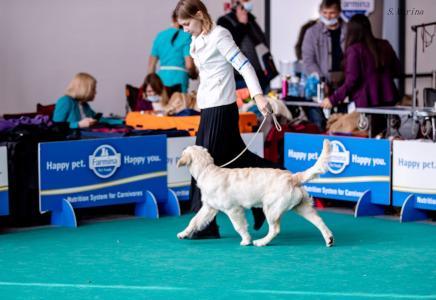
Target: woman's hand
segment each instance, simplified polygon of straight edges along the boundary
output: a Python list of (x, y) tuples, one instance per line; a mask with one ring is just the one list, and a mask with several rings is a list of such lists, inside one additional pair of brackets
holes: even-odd
[(79, 128), (87, 128), (93, 125), (97, 122), (95, 119), (87, 117), (87, 118), (82, 119), (78, 124)]
[(254, 97), (254, 99), (259, 110), (262, 114), (263, 116), (267, 116), (268, 114), (273, 113), (272, 107), (271, 106), (267, 99), (266, 99), (264, 95), (259, 94)]
[(321, 102), (320, 106), (325, 109), (331, 109), (332, 107), (332, 105), (328, 97), (327, 97)]

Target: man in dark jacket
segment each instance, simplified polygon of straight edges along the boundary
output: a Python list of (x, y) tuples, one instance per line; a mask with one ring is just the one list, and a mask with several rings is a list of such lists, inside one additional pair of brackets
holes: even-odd
[[(266, 41), (265, 35), (259, 25), (257, 24), (256, 19), (251, 12), (253, 4), (250, 0), (232, 0), (232, 10), (228, 13), (217, 20), (217, 24), (229, 30), (233, 38), (237, 45), (253, 66), (255, 70), (261, 86), (265, 93), (269, 86), (269, 82), (262, 69), (255, 48), (260, 44), (268, 45)], [(239, 73), (235, 72), (236, 88), (242, 88), (246, 87), (245, 83), (242, 77)]]

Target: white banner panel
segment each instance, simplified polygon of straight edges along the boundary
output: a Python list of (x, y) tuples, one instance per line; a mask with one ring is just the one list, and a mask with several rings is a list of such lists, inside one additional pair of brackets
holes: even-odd
[[(177, 168), (176, 164), (183, 150), (187, 147), (195, 144), (195, 137), (176, 137), (167, 139), (167, 157), (168, 161), (167, 165), (168, 175), (168, 187), (174, 190), (179, 198), (182, 200), (186, 200), (189, 196), (189, 188), (191, 180), (191, 176), (187, 167)], [(263, 158), (263, 135), (259, 133), (250, 146), (249, 150)], [(241, 136), (247, 145), (256, 133), (246, 133)]]
[(414, 193), (417, 197), (417, 203), (430, 206), (424, 208), (436, 207), (436, 144), (431, 142), (421, 141), (393, 141), (393, 148), (393, 204), (397, 206), (401, 206), (407, 196)]
[(3, 146), (4, 147), (0, 147), (0, 215), (8, 215), (9, 213), (9, 202), (8, 179), (8, 167), (7, 152), (7, 148)]
[(8, 185), (8, 168), (7, 153), (7, 149), (4, 145), (3, 147), (0, 147), (0, 189), (3, 187), (7, 187)]

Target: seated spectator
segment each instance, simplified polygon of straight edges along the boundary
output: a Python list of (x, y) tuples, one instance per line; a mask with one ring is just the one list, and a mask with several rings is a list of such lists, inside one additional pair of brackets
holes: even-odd
[(89, 127), (97, 122), (95, 118), (96, 114), (91, 108), (88, 102), (93, 101), (96, 94), (96, 79), (92, 76), (86, 73), (77, 73), (68, 85), (64, 96), (59, 98), (56, 103), (53, 115), (53, 122), (69, 122), (71, 128), (85, 128)]
[(168, 103), (168, 96), (161, 79), (156, 73), (151, 73), (146, 76), (142, 85), (140, 89), (143, 94), (142, 98), (138, 101), (136, 106), (135, 111), (145, 111), (156, 114), (164, 114), (164, 108)]
[[(330, 108), (335, 105), (344, 101), (348, 95), (351, 106), (360, 107), (372, 107), (394, 105), (399, 99), (399, 94), (394, 83), (394, 77), (400, 76), (400, 62), (388, 41), (375, 38), (372, 32), (370, 21), (365, 15), (353, 15), (348, 24), (348, 29), (346, 39), (345, 64), (345, 82), (330, 96), (325, 98), (322, 103), (323, 108)], [(379, 120), (375, 126), (381, 127), (385, 125), (384, 120)]]

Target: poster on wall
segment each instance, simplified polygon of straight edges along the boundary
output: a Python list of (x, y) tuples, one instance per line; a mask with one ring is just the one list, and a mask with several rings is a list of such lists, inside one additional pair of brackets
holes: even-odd
[(393, 163), (392, 194), (394, 206), (402, 206), (407, 197), (413, 193), (416, 197), (416, 208), (436, 210), (436, 159), (435, 155), (436, 151), (436, 144), (431, 142), (417, 141), (399, 141), (395, 140), (393, 143)]
[(311, 134), (291, 133), (285, 133), (285, 167), (293, 173), (303, 171), (315, 164), (321, 152), (324, 138), (330, 140), (331, 150), (327, 173), (311, 181), (304, 186), (312, 196), (337, 200), (358, 201), (365, 191), (370, 190), (373, 203), (385, 205), (390, 205), (390, 173), (391, 169), (390, 156), (390, 142), (386, 140), (369, 139), (348, 137), (315, 135)]
[(342, 19), (348, 22), (353, 15), (358, 14), (363, 14), (367, 16), (369, 16), (374, 10), (374, 0), (341, 0), (341, 6), (342, 10), (341, 15)]
[(41, 212), (58, 209), (62, 199), (66, 201), (76, 208), (139, 202), (143, 201), (147, 190), (153, 193), (159, 203), (166, 201), (168, 196), (166, 164), (167, 160), (166, 149), (166, 136), (161, 135), (157, 136), (130, 137), (44, 143), (39, 144), (39, 168), (40, 208)]
[(1, 147), (0, 148), (0, 215), (8, 215), (9, 213), (9, 202), (8, 181), (8, 168), (7, 151), (7, 147), (3, 146)]
[[(177, 162), (180, 157), (183, 150), (187, 147), (195, 144), (195, 137), (176, 137), (167, 139), (167, 150), (168, 162), (167, 166), (168, 170), (168, 187), (172, 189), (176, 194), (179, 200), (188, 200), (191, 181), (191, 176), (187, 167), (177, 168)], [(263, 135), (257, 135), (249, 148), (253, 153), (263, 157)], [(241, 135), (246, 145), (251, 141), (255, 134), (256, 133), (245, 133)]]

